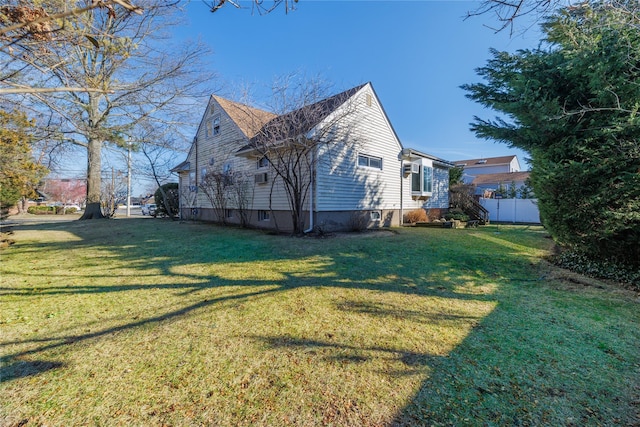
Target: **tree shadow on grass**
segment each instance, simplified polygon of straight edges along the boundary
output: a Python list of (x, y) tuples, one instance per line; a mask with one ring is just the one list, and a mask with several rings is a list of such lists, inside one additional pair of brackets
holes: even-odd
[(17, 360), (9, 364), (4, 364), (0, 368), (0, 383), (7, 382), (14, 380), (36, 375), (52, 370), (61, 368), (65, 364), (57, 362), (38, 360), (27, 361)]
[[(49, 338), (37, 338), (0, 343), (5, 346), (20, 344), (41, 344), (4, 356), (12, 364), (6, 368), (7, 378), (16, 379), (63, 367), (54, 363), (50, 365), (20, 361), (24, 356), (32, 357), (54, 349), (89, 340), (95, 340), (123, 331), (139, 328), (151, 323), (181, 318), (193, 312), (227, 302), (241, 302), (303, 287), (358, 289), (379, 293), (392, 293), (476, 302), (497, 302), (497, 308), (481, 320), (455, 312), (434, 309), (429, 312), (376, 300), (343, 299), (334, 306), (340, 311), (382, 319), (402, 318), (415, 322), (460, 322), (471, 326), (470, 335), (447, 356), (420, 353), (387, 346), (361, 346), (346, 342), (285, 336), (248, 336), (273, 348), (321, 348), (331, 350), (326, 357), (329, 363), (359, 364), (366, 362), (374, 351), (390, 362), (400, 362), (405, 368), (393, 373), (398, 376), (418, 374), (428, 367), (434, 372), (417, 393), (413, 400), (393, 421), (394, 425), (429, 425), (429, 417), (437, 413), (446, 424), (446, 414), (461, 396), (490, 396), (485, 390), (508, 390), (501, 398), (508, 399), (514, 396), (517, 385), (506, 381), (488, 384), (493, 360), (469, 346), (477, 340), (490, 340), (492, 331), (508, 337), (522, 332), (523, 325), (509, 324), (511, 314), (501, 311), (500, 304), (510, 299), (510, 287), (515, 277), (534, 280), (536, 277), (522, 277), (523, 265), (529, 262), (521, 256), (522, 247), (511, 244), (501, 237), (480, 238), (480, 247), (464, 246), (464, 240), (447, 240), (454, 236), (473, 237), (474, 231), (410, 231), (425, 234), (423, 239), (393, 236), (374, 244), (353, 239), (316, 241), (265, 235), (258, 231), (232, 230), (204, 224), (179, 224), (126, 219), (127, 226), (117, 231), (118, 222), (39, 225), (24, 226), (37, 231), (62, 230), (75, 234), (76, 239), (61, 243), (51, 242), (17, 243), (10, 251), (27, 253), (45, 246), (51, 251), (78, 249), (82, 252), (102, 251), (106, 258), (88, 258), (89, 263), (100, 265), (111, 260), (126, 264), (140, 274), (121, 277), (130, 283), (103, 286), (91, 284), (98, 276), (61, 273), (59, 279), (73, 277), (84, 283), (67, 285), (45, 284), (35, 287), (6, 286), (0, 289), (0, 295), (31, 299), (39, 295), (104, 294), (155, 289), (184, 290), (179, 296), (189, 296), (193, 299), (179, 307), (133, 321), (87, 333), (69, 333)], [(257, 269), (256, 264), (271, 265), (290, 260), (309, 262), (305, 271), (296, 271), (283, 267), (278, 279), (260, 280), (258, 271), (251, 280), (226, 278), (175, 268), (187, 265), (233, 265), (237, 268)], [(232, 294), (214, 297), (196, 294), (209, 288), (233, 288)], [(176, 283), (149, 284), (146, 274), (176, 277)], [(482, 377), (464, 372), (465, 363), (485, 365)], [(426, 395), (452, 379), (456, 379), (438, 399)], [(493, 343), (487, 350), (508, 359), (507, 350)], [(164, 244), (158, 235), (172, 242), (184, 240), (179, 246)], [(478, 290), (474, 286), (491, 283), (495, 288)], [(33, 363), (32, 369), (18, 369), (21, 363)], [(519, 408), (524, 411), (528, 406), (521, 404)], [(535, 372), (527, 366), (527, 374)], [(37, 270), (28, 273), (36, 277)]]

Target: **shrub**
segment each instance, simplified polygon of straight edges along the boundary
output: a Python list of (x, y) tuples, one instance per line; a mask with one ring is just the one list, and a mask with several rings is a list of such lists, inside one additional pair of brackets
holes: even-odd
[(31, 206), (27, 208), (27, 213), (37, 215), (42, 215), (55, 214), (56, 212), (56, 207), (54, 206)]
[(366, 230), (368, 225), (368, 213), (358, 212), (352, 212), (349, 219), (348, 226), (351, 231), (358, 232)]
[(418, 222), (427, 222), (428, 220), (426, 212), (424, 209), (416, 209), (405, 213), (404, 218), (404, 222), (412, 224)]
[(553, 263), (563, 268), (582, 274), (593, 277), (618, 281), (627, 284), (631, 289), (640, 290), (640, 271), (629, 265), (622, 264), (603, 259), (594, 259), (585, 254), (566, 250), (550, 259)]
[(445, 219), (449, 221), (450, 220), (457, 220), (465, 222), (469, 220), (469, 216), (464, 213), (465, 212), (458, 208), (454, 208), (449, 210), (444, 216)]
[[(174, 217), (178, 215), (179, 207), (179, 202), (178, 183), (168, 183), (163, 185), (155, 191), (154, 197), (157, 207), (156, 211), (157, 215), (167, 215)], [(163, 190), (166, 195), (169, 208), (171, 212), (167, 212), (165, 205), (163, 194)]]

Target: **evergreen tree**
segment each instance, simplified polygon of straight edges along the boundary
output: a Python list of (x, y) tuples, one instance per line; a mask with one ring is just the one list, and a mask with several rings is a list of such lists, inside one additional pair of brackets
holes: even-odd
[(0, 110), (0, 209), (4, 212), (21, 199), (35, 196), (35, 188), (48, 172), (44, 167), (35, 163), (32, 157), (29, 130), (33, 123), (29, 121), (24, 113), (16, 112), (9, 112)]
[(640, 135), (640, 16), (623, 13), (625, 9), (610, 7), (608, 2), (583, 4), (562, 10), (548, 19), (543, 26), (546, 44), (539, 49), (519, 51), (515, 54), (493, 51), (487, 66), (478, 69), (478, 74), (486, 79), (486, 83), (464, 85), (468, 97), (505, 115), (493, 120), (474, 119), (472, 129), (478, 136), (496, 140), (527, 151), (532, 159), (531, 183), (539, 202), (541, 219), (556, 241), (563, 246), (591, 257), (613, 259), (635, 266), (640, 265)]

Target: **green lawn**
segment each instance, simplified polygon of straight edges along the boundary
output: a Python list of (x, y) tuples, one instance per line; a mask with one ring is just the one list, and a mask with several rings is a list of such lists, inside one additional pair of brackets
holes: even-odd
[(246, 426), (535, 425), (633, 425), (640, 422), (640, 301), (637, 295), (555, 270), (541, 260), (551, 248), (551, 241), (540, 227), (489, 227), (465, 230), (417, 228), (322, 238), (297, 238), (209, 225), (146, 219), (119, 219), (46, 223), (17, 227), (11, 238), (17, 243), (0, 251), (0, 355), (0, 425)]

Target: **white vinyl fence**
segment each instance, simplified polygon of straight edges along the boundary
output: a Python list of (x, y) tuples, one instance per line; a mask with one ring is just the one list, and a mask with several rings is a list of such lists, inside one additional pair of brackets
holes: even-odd
[(490, 221), (495, 222), (528, 223), (540, 223), (539, 211), (536, 199), (490, 199), (480, 198), (480, 204), (488, 210)]

